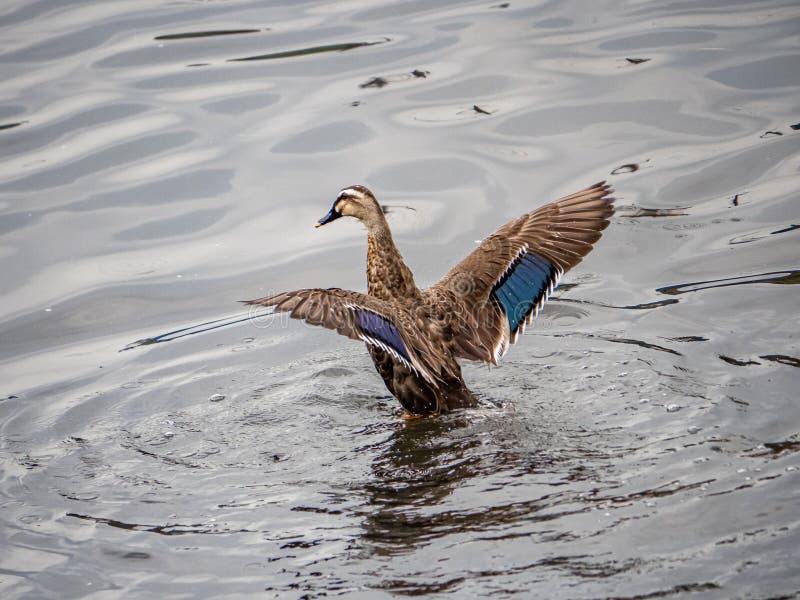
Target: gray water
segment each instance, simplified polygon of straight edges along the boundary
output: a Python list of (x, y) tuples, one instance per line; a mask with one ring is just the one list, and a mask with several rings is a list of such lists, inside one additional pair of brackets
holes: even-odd
[[(694, 598), (794, 598), (800, 596), (800, 431), (798, 330), (800, 143), (800, 9), (795, 1), (435, 2), (50, 2), (6, 1), (0, 9), (0, 589), (3, 598), (387, 597)], [(570, 273), (539, 319), (497, 369), (467, 364), (464, 374), (482, 406), (444, 417), (407, 421), (378, 378), (362, 345), (286, 319), (260, 319), (119, 353), (136, 340), (238, 314), (238, 300), (306, 286), (364, 289), (365, 233), (355, 221), (313, 229), (341, 187), (363, 182), (388, 205), (396, 239), (421, 285), (430, 285), (502, 222), (604, 178), (615, 186), (619, 212), (588, 260)]]

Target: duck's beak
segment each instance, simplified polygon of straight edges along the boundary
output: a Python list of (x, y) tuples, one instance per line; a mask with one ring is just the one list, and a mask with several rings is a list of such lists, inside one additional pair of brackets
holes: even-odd
[(316, 223), (315, 226), (317, 228), (330, 222), (341, 217), (341, 213), (335, 211), (335, 206), (332, 206), (329, 212)]

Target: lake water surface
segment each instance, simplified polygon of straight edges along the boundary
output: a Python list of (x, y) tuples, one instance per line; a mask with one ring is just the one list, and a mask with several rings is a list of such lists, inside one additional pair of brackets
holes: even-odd
[[(800, 277), (800, 13), (797, 1), (531, 1), (349, 2), (158, 1), (73, 2), (8, 0), (0, 8), (0, 589), (3, 598), (467, 597), (610, 598), (796, 598), (800, 593), (800, 360), (797, 287)], [(363, 345), (286, 319), (262, 318), (120, 353), (132, 341), (239, 314), (236, 301), (305, 286), (365, 289), (363, 228), (347, 219), (317, 231), (312, 227), (342, 187), (363, 182), (392, 208), (389, 224), (420, 285), (429, 286), (503, 222), (604, 178), (615, 186), (619, 212), (592, 254), (567, 277), (538, 320), (497, 369), (467, 364), (464, 376), (482, 400), (480, 409), (407, 422), (374, 371)]]

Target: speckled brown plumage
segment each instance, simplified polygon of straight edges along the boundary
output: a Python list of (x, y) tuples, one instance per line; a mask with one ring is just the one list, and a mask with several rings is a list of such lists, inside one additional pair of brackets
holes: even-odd
[(563, 273), (578, 264), (598, 240), (614, 212), (610, 187), (602, 182), (515, 219), (500, 228), (431, 288), (419, 291), (410, 270), (395, 245), (386, 218), (372, 193), (362, 185), (342, 189), (327, 215), (316, 224), (320, 226), (346, 215), (362, 220), (367, 229), (367, 295), (339, 289), (304, 289), (253, 300), (249, 304), (267, 306), (313, 324), (328, 327), (346, 336), (365, 341), (376, 368), (388, 388), (408, 412), (419, 415), (435, 414), (476, 405), (476, 399), (462, 380), (459, 358), (496, 364), (539, 311)]

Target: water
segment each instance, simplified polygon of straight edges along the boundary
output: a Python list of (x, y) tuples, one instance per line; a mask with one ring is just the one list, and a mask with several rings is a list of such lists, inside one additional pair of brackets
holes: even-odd
[[(355, 597), (405, 596), (595, 598), (791, 598), (800, 595), (798, 345), (797, 293), (800, 166), (800, 11), (794, 2), (251, 2), (7, 3), (0, 9), (0, 240), (0, 448), (0, 590), (4, 598)], [(364, 232), (352, 221), (313, 230), (340, 187), (364, 182), (388, 205), (394, 234), (420, 284), (431, 284), (502, 222), (603, 178), (614, 183), (621, 210), (592, 255), (569, 275), (542, 315), (498, 369), (469, 365), (464, 372), (482, 407), (437, 419), (403, 420), (359, 344), (283, 319), (259, 320), (119, 353), (131, 341), (237, 314), (236, 300), (309, 285), (364, 289)]]

